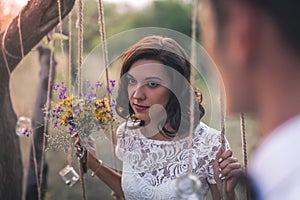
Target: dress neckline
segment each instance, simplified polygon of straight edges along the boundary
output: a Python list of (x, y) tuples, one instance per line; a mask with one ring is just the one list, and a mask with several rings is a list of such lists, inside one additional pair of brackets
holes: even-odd
[(189, 135), (182, 138), (174, 138), (174, 140), (160, 140), (152, 139), (147, 137), (141, 132), (141, 128), (137, 128), (139, 129), (136, 129), (138, 137), (146, 141), (151, 142), (163, 144), (172, 144), (176, 143), (185, 142), (190, 139), (193, 139), (194, 135), (194, 133), (192, 137), (189, 136)]

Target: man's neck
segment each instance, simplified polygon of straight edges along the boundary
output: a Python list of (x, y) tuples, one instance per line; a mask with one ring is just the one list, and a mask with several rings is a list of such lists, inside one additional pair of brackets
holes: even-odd
[[(300, 104), (293, 106), (290, 103), (286, 102), (286, 104), (281, 104), (280, 107), (276, 107), (280, 105), (278, 104), (272, 107), (269, 103), (266, 107), (275, 108), (268, 111), (264, 112), (261, 113), (259, 117), (261, 128), (262, 137), (264, 138), (271, 134), (273, 130), (282, 124), (295, 116), (300, 114)], [(300, 102), (300, 98), (299, 101), (297, 102)]]
[[(259, 111), (258, 115), (261, 129), (262, 137), (264, 138), (268, 136), (277, 127), (293, 117), (300, 114), (300, 68), (297, 72), (297, 70), (289, 76), (286, 74), (282, 74), (282, 76), (277, 78), (272, 81), (267, 82), (264, 86), (264, 93), (261, 95)], [(285, 80), (283, 76), (286, 76)]]

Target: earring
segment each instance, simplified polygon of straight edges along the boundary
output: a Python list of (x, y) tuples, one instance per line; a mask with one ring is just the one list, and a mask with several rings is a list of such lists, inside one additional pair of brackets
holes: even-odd
[(126, 122), (126, 126), (131, 129), (136, 129), (142, 126), (143, 126), (143, 121), (139, 119), (133, 114), (132, 114), (128, 116)]
[(202, 94), (198, 88), (195, 88), (194, 91), (196, 97), (199, 104), (201, 104), (203, 99), (203, 98)]

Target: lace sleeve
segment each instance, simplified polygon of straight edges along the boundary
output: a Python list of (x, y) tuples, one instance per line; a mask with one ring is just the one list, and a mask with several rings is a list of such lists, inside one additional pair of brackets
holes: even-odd
[(115, 149), (116, 149), (116, 156), (117, 156), (119, 160), (123, 161), (125, 150), (124, 143), (125, 145), (125, 123), (121, 124), (118, 128), (116, 132), (116, 136), (117, 142)]
[[(216, 155), (221, 146), (221, 135), (220, 131), (218, 131), (212, 128), (209, 128), (208, 131), (208, 141), (210, 144), (212, 152), (207, 155), (209, 155), (209, 159), (208, 172), (207, 180), (209, 184), (216, 184), (214, 177), (213, 163), (214, 163)], [(226, 138), (225, 139), (225, 148), (226, 150), (230, 149), (230, 146)]]

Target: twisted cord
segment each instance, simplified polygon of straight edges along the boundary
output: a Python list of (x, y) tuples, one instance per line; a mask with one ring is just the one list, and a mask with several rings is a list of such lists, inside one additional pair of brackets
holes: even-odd
[(22, 37), (21, 22), (21, 16), (22, 10), (21, 10), (18, 16), (18, 27), (19, 37), (20, 43), (21, 55), (23, 59), (24, 57), (24, 52), (23, 41)]
[[(77, 15), (79, 28), (78, 29), (78, 78), (78, 90), (79, 96), (81, 96), (83, 92), (82, 81), (82, 70), (83, 52), (83, 0), (79, 0), (78, 2), (78, 6)], [(83, 166), (85, 164), (81, 161), (79, 161), (79, 165), (80, 177), (81, 182), (82, 196), (83, 200), (85, 200), (87, 199), (86, 192), (86, 188), (84, 175)]]
[[(99, 25), (100, 25), (99, 30), (101, 36), (102, 48), (104, 63), (105, 67), (105, 71), (106, 83), (107, 88), (109, 88), (109, 71), (108, 66), (109, 68), (108, 53), (107, 46), (106, 33), (105, 26), (104, 13), (104, 9), (102, 0), (98, 0), (98, 11), (99, 17), (98, 21)], [(116, 141), (114, 130), (114, 126), (112, 122), (110, 122), (110, 133), (111, 139), (113, 143), (112, 147), (113, 159), (113, 165), (116, 170), (117, 170), (118, 166), (117, 165), (117, 161), (115, 153), (115, 149)], [(112, 97), (110, 93), (108, 91), (109, 106), (112, 101)]]
[[(224, 152), (226, 147), (225, 130), (225, 123), (226, 119), (225, 106), (225, 101), (224, 97), (225, 97), (224, 91), (222, 85), (223, 87), (222, 81), (220, 81), (220, 101), (221, 119), (221, 147), (223, 152)], [(226, 180), (223, 180), (222, 183), (222, 200), (226, 200), (228, 199), (226, 190), (227, 184)]]
[[(61, 0), (57, 0), (58, 7), (59, 21), (58, 28), (59, 26), (59, 32), (62, 36), (63, 34), (63, 26), (62, 15)], [(64, 62), (66, 57), (65, 53), (64, 48), (64, 42), (62, 38), (60, 41), (60, 46), (63, 60)], [(62, 68), (62, 75), (64, 81), (66, 79), (65, 76), (65, 74), (63, 69), (64, 69), (62, 66), (61, 70)]]
[(81, 97), (82, 93), (82, 70), (83, 52), (83, 0), (79, 0), (78, 3), (78, 8), (77, 12), (78, 24), (79, 25), (78, 30), (78, 78), (78, 92)]
[[(68, 30), (69, 34), (68, 39), (69, 37), (68, 48), (68, 69), (69, 87), (70, 92), (71, 92), (72, 84), (72, 50), (72, 14), (70, 14), (68, 18)], [(69, 140), (69, 144), (67, 160), (69, 166), (73, 165), (72, 164), (72, 139), (70, 136)]]
[(245, 115), (246, 114), (242, 113), (241, 112), (240, 117), (241, 132), (242, 144), (243, 156), (245, 172), (247, 173), (248, 158), (247, 153), (247, 145), (246, 130), (245, 119)]
[[(49, 113), (50, 105), (51, 89), (52, 79), (53, 65), (53, 61), (54, 53), (55, 52), (51, 51), (50, 58), (50, 64), (48, 82), (47, 91), (47, 95), (45, 108), (44, 125), (43, 135), (42, 150), (41, 160), (40, 179), (40, 190), (41, 188), (43, 175), (43, 171), (45, 152), (46, 138), (48, 129)], [(39, 193), (39, 200), (41, 200), (41, 190)]]
[[(192, 170), (192, 149), (194, 128), (194, 124), (195, 120), (194, 118), (195, 110), (194, 112), (195, 102), (195, 93), (193, 88), (194, 82), (194, 70), (192, 69), (191, 68), (190, 81), (191, 88), (190, 93), (190, 124), (191, 124), (189, 128), (189, 158), (189, 171), (191, 174)], [(192, 32), (191, 51), (191, 56), (190, 61), (192, 67), (195, 62), (196, 40), (196, 30), (197, 8), (198, 0), (194, 0), (193, 2), (193, 6), (192, 25)]]

